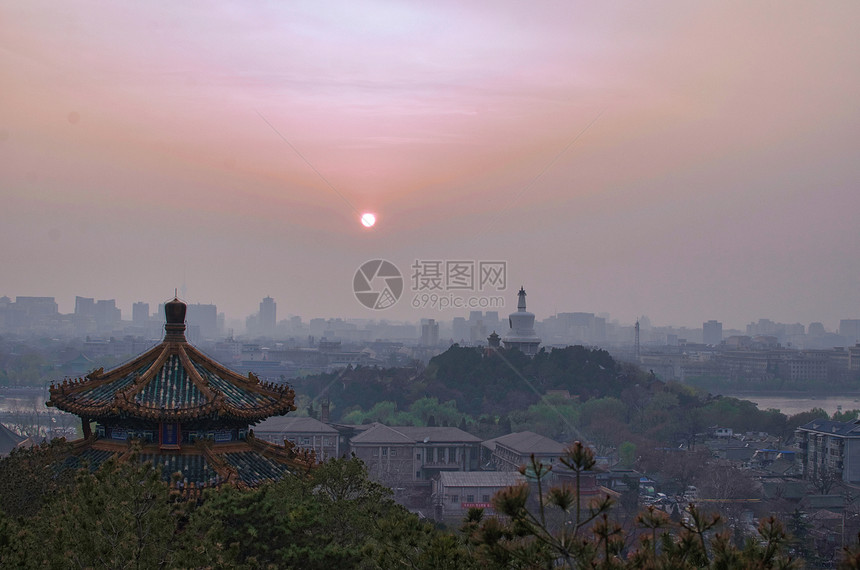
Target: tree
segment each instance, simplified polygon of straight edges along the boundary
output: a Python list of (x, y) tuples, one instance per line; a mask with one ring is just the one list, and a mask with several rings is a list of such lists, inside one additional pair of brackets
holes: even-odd
[(787, 525), (789, 533), (788, 545), (802, 558), (808, 558), (813, 553), (809, 546), (809, 535), (810, 525), (805, 514), (797, 508), (790, 513)]
[(629, 441), (625, 441), (619, 446), (618, 450), (619, 460), (622, 466), (627, 468), (631, 468), (635, 462), (636, 458), (636, 445)]
[(815, 470), (810, 476), (810, 481), (815, 488), (820, 494), (825, 495), (829, 494), (833, 487), (841, 482), (841, 478), (839, 474), (823, 465), (819, 469)]
[[(595, 460), (592, 451), (577, 441), (567, 449), (559, 461), (574, 472), (574, 486), (565, 485), (551, 488), (544, 494), (543, 483), (552, 468), (537, 461), (533, 454), (530, 466), (521, 468), (521, 472), (528, 473), (535, 480), (537, 507), (533, 513), (528, 506), (530, 487), (524, 484), (502, 490), (493, 497), (493, 506), (497, 513), (507, 516), (509, 520), (483, 519), (483, 509), (471, 509), (462, 529), (469, 535), (479, 561), (491, 567), (550, 567), (555, 560), (569, 568), (596, 565), (602, 551), (604, 563), (608, 563), (619, 553), (622, 543), (619, 539), (620, 529), (606, 516), (613, 502), (609, 496), (595, 500), (583, 512), (581, 501), (581, 475), (595, 466)], [(553, 507), (562, 513), (562, 523), (555, 530), (548, 522), (550, 516), (549, 507)], [(585, 529), (593, 524), (598, 541), (594, 543), (584, 538)]]
[(71, 452), (71, 445), (64, 439), (55, 439), (50, 442), (43, 442), (38, 446), (14, 449), (9, 456), (0, 460), (0, 510), (15, 519), (22, 517), (31, 517), (37, 514), (47, 500), (61, 491), (72, 486), (75, 479), (75, 470), (61, 468)]
[[(203, 503), (190, 517), (187, 531), (186, 547), (178, 561), (180, 566), (197, 566), (248, 568), (254, 567), (327, 568), (377, 567), (374, 561), (384, 559), (386, 553), (413, 553), (415, 562), (428, 548), (440, 560), (459, 557), (456, 544), (439, 544), (432, 528), (394, 502), (388, 489), (369, 480), (362, 461), (353, 459), (332, 459), (316, 468), (306, 478), (292, 477), (251, 490), (223, 489), (207, 493)], [(409, 566), (403, 561), (389, 559), (381, 567)]]
[(83, 468), (77, 472), (74, 486), (64, 487), (34, 516), (25, 520), (10, 547), (0, 554), (0, 559), (6, 567), (36, 568), (73, 566), (84, 568), (100, 567), (113, 568), (154, 568), (172, 565), (175, 548), (174, 540), (182, 506), (171, 499), (167, 485), (161, 479), (161, 473), (149, 463), (109, 459), (95, 473)]

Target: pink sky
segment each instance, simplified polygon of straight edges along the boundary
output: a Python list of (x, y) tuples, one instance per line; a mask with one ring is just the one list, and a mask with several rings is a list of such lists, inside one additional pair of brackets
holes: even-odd
[[(529, 309), (542, 318), (559, 311), (608, 312), (625, 323), (647, 314), (654, 323), (696, 326), (711, 318), (735, 328), (762, 317), (784, 322), (822, 321), (832, 331), (840, 318), (859, 318), (860, 281), (860, 159), (860, 62), (860, 4), (853, 2), (421, 2), (147, 3), (26, 1), (0, 3), (0, 193), (0, 295), (55, 295), (63, 311), (72, 311), (75, 295), (115, 299), (128, 315), (132, 301), (162, 302), (184, 284), (189, 302), (214, 302), (232, 318), (251, 313), (266, 294), (276, 298), (280, 314), (404, 319), (459, 317), (463, 312), (415, 311), (405, 298), (386, 312), (365, 310), (351, 294), (352, 274), (367, 259), (388, 258), (406, 272), (416, 258), (508, 261), (508, 313), (520, 283), (529, 291)], [(358, 213), (374, 210), (380, 221), (371, 232), (361, 227)], [(268, 126), (259, 113), (278, 129), (304, 160)]]

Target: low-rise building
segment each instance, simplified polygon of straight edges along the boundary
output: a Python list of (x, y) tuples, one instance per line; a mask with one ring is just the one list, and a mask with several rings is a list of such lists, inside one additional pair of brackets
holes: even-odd
[(563, 454), (566, 446), (553, 440), (530, 431), (513, 433), (483, 442), (483, 447), (489, 455), (489, 460), (497, 471), (517, 471), (522, 466), (530, 464), (532, 455), (543, 464), (554, 465)]
[(432, 495), (436, 517), (440, 519), (448, 518), (462, 520), (470, 508), (483, 508), (488, 516), (495, 514), (491, 500), (497, 492), (508, 487), (526, 483), (526, 479), (522, 474), (515, 472), (486, 472), (475, 471), (471, 472), (442, 472), (437, 479), (433, 481), (433, 490)]
[(265, 420), (253, 428), (254, 435), (259, 439), (281, 445), (286, 440), (304, 449), (310, 449), (315, 452), (317, 460), (321, 461), (342, 456), (338, 430), (314, 418), (306, 417), (276, 416)]
[(829, 477), (839, 477), (842, 481), (850, 483), (860, 483), (860, 420), (844, 422), (822, 419), (816, 419), (796, 429), (796, 436), (801, 452), (804, 478), (812, 480)]
[(445, 471), (476, 471), (479, 465), (480, 439), (455, 427), (386, 426), (382, 424), (375, 425), (350, 439), (350, 450), (367, 465), (369, 475), (386, 484), (393, 487), (417, 483), (429, 484), (429, 480), (439, 473)]

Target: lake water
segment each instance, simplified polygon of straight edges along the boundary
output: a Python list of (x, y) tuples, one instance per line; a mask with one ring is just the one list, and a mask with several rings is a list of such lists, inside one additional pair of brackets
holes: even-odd
[(49, 392), (45, 389), (33, 389), (31, 390), (5, 390), (0, 393), (0, 413), (5, 412), (31, 412), (35, 411), (42, 412), (47, 411), (45, 404), (49, 397)]
[(725, 395), (754, 402), (760, 410), (777, 409), (788, 416), (811, 410), (815, 408), (821, 408), (831, 415), (840, 409), (844, 411), (855, 409), (860, 409), (860, 396), (851, 395), (847, 396), (776, 396), (768, 394), (725, 394)]

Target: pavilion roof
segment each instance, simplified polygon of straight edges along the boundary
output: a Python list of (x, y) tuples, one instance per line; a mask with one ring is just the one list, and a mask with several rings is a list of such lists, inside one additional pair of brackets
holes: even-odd
[(280, 480), (289, 474), (305, 472), (315, 464), (315, 457), (312, 452), (292, 446), (279, 446), (251, 437), (244, 441), (221, 443), (201, 440), (180, 450), (162, 450), (155, 444), (138, 441), (121, 442), (91, 438), (73, 442), (74, 449), (59, 467), (76, 469), (86, 466), (93, 472), (112, 456), (121, 461), (136, 460), (142, 462), (150, 462), (161, 474), (161, 480), (185, 489), (190, 485), (198, 489), (228, 484), (243, 487), (255, 487), (263, 483)]
[(127, 363), (107, 372), (100, 369), (90, 373), (84, 378), (51, 386), (48, 405), (88, 419), (123, 418), (137, 418), (150, 421), (172, 422), (208, 418), (234, 419), (254, 423), (271, 416), (279, 416), (294, 410), (294, 391), (286, 386), (260, 382), (253, 373), (243, 376), (216, 362), (188, 343), (184, 336), (184, 323), (171, 322), (168, 316), (167, 335), (162, 343)]

